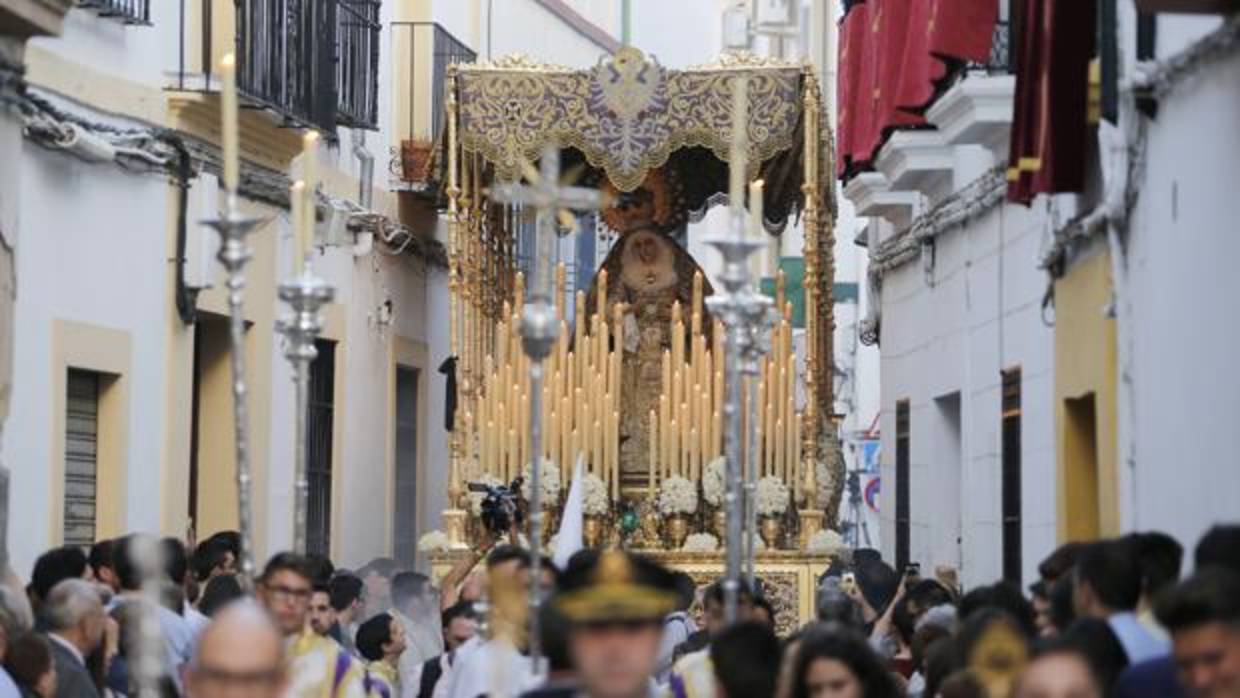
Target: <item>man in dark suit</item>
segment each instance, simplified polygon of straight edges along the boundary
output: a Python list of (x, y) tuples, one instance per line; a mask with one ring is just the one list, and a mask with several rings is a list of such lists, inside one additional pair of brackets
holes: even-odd
[(54, 586), (46, 599), (42, 610), (47, 626), (57, 680), (56, 698), (98, 698), (99, 692), (84, 659), (97, 649), (103, 640), (106, 624), (106, 616), (98, 590), (91, 583), (78, 579), (67, 579)]

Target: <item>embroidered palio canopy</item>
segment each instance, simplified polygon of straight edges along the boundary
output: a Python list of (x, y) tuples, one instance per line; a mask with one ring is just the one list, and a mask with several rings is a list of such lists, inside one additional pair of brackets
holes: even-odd
[[(712, 65), (686, 70), (667, 69), (635, 48), (627, 47), (585, 71), (540, 64), (518, 56), (487, 63), (454, 66), (460, 148), (486, 158), (493, 180), (508, 181), (520, 179), (522, 163), (535, 161), (547, 143), (561, 147), (567, 165), (576, 160), (589, 166), (588, 184), (603, 186), (603, 179), (621, 193), (636, 190), (653, 170), (663, 169), (677, 181), (687, 217), (701, 216), (708, 207), (726, 201), (732, 108), (732, 78), (743, 73), (749, 80), (748, 162), (750, 179), (760, 177), (766, 181), (765, 221), (768, 232), (781, 232), (790, 216), (804, 209), (805, 91), (819, 91), (816, 79), (808, 67), (735, 53)], [(812, 117), (821, 120), (818, 142), (812, 144), (824, 172), (831, 172), (831, 144), (821, 110)], [(814, 183), (823, 204), (833, 211), (830, 176)]]

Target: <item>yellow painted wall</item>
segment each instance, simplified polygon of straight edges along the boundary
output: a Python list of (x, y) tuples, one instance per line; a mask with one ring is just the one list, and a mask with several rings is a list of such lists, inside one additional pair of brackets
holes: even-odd
[[(1075, 263), (1055, 285), (1055, 398), (1057, 445), (1058, 536), (1061, 541), (1086, 539), (1119, 534), (1116, 405), (1116, 322), (1103, 313), (1111, 298), (1110, 255), (1101, 248), (1091, 256)], [(1070, 410), (1081, 416), (1091, 393), (1093, 397), (1094, 426), (1092, 445), (1087, 430), (1075, 429)]]

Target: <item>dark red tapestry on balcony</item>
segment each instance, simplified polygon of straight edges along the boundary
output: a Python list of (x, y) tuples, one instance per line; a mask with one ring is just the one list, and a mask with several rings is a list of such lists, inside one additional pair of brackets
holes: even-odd
[(841, 25), (838, 87), (839, 111), (837, 131), (840, 147), (839, 174), (849, 165), (863, 165), (873, 159), (887, 129), (925, 125), (924, 110), (934, 98), (936, 86), (947, 76), (946, 59), (981, 62), (987, 61), (998, 15), (998, 0), (869, 0), (851, 6)]
[(1095, 0), (1026, 0), (1021, 34), (1008, 174), (1008, 200), (1028, 205), (1040, 193), (1082, 191), (1085, 177), (1085, 155), (1088, 137), (1087, 113), (1089, 64), (1095, 48), (1096, 13)]
[(990, 55), (995, 30), (999, 17), (998, 0), (920, 0), (920, 4), (930, 4), (929, 35), (929, 51), (935, 55), (986, 64)]
[[(859, 150), (857, 141), (860, 124), (870, 121), (872, 100), (862, 100), (860, 95), (873, 93), (873, 71), (862, 70), (868, 47), (865, 39), (869, 26), (867, 4), (862, 3), (850, 7), (840, 26), (839, 67), (837, 82), (838, 115), (837, 120), (837, 141), (838, 145), (837, 174), (842, 176), (848, 164), (858, 159)], [(863, 85), (863, 78), (869, 76), (869, 84)]]
[(919, 7), (928, 4), (931, 0), (870, 0), (878, 3), (872, 11), (872, 22), (878, 56), (879, 81), (876, 87), (877, 107), (877, 134), (888, 128), (925, 125), (925, 119), (921, 114), (902, 108), (910, 105), (911, 96), (905, 83), (905, 75), (911, 73), (927, 77), (934, 71), (931, 64), (939, 62), (927, 53), (924, 38), (926, 24), (914, 25), (916, 15), (923, 14)]

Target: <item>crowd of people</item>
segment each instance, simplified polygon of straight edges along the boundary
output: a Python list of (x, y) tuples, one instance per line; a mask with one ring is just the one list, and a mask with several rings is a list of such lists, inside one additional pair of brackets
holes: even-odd
[[(872, 549), (837, 556), (818, 582), (817, 621), (800, 628), (787, 621), (796, 611), (775, 606), (760, 580), (736, 587), (736, 622), (725, 620), (729, 590), (720, 579), (699, 588), (699, 580), (628, 552), (582, 550), (560, 567), (545, 559), (534, 566), (526, 550), (503, 542), (470, 552), (439, 582), (380, 558), (356, 570), (338, 569), (325, 557), (282, 552), (269, 559), (252, 583), (238, 572), (241, 542), (236, 532), (221, 532), (190, 548), (175, 538), (157, 541), (133, 535), (81, 548), (59, 547), (40, 556), (24, 586), (11, 573), (0, 587), (0, 698), (100, 698), (104, 696), (474, 698), (489, 696), (624, 698), (648, 697), (924, 698), (1131, 698), (1148, 697), (1240, 698), (1240, 526), (1217, 526), (1198, 541), (1189, 565), (1178, 541), (1154, 532), (1062, 546), (1039, 564), (1039, 579), (1025, 591), (1006, 582), (965, 590), (947, 567), (923, 579), (916, 565), (897, 572)], [(530, 585), (542, 589), (537, 643), (527, 637)], [(159, 550), (159, 566), (135, 564), (140, 543)], [(534, 645), (543, 662), (537, 671), (530, 655)]]

